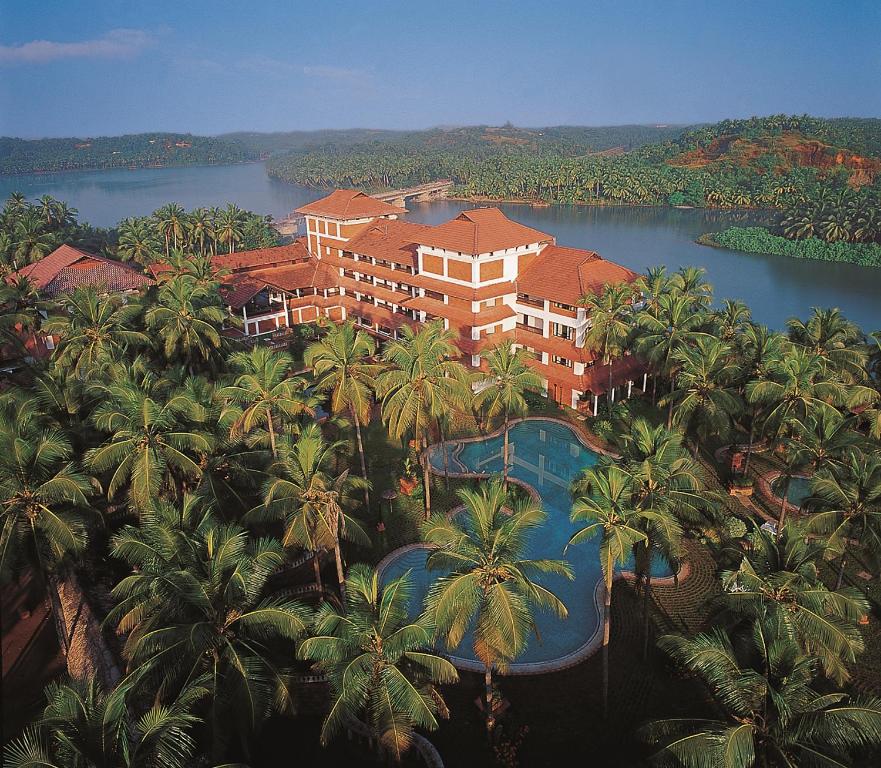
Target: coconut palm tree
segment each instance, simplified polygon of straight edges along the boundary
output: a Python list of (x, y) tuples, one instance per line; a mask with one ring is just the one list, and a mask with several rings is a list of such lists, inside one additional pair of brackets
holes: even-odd
[(805, 322), (793, 317), (788, 322), (789, 336), (792, 341), (803, 346), (814, 354), (820, 357), (835, 374), (846, 384), (861, 383), (865, 378), (865, 370), (867, 359), (866, 351), (863, 345), (863, 335), (858, 326), (846, 319), (838, 308), (824, 309), (814, 308), (811, 317)]
[(500, 481), (492, 480), (477, 490), (462, 488), (457, 494), (465, 507), (454, 517), (436, 513), (423, 524), (423, 540), (433, 547), (427, 561), (427, 568), (444, 572), (430, 587), (426, 600), (426, 617), (450, 650), (454, 650), (461, 643), (466, 631), (473, 627), (473, 651), (484, 667), (486, 724), (488, 733), (493, 732), (495, 721), (493, 670), (503, 671), (526, 649), (530, 633), (537, 632), (534, 609), (548, 610), (562, 618), (567, 617), (567, 609), (557, 596), (533, 579), (542, 574), (556, 574), (571, 579), (574, 573), (563, 560), (523, 558), (529, 536), (538, 532), (547, 516), (532, 497), (509, 497)]
[(276, 436), (279, 427), (303, 414), (314, 415), (314, 401), (305, 394), (305, 381), (292, 375), (293, 359), (287, 352), (277, 352), (263, 346), (256, 345), (248, 351), (234, 353), (228, 361), (231, 368), (239, 373), (233, 383), (222, 390), (223, 395), (242, 407), (241, 415), (233, 425), (233, 434), (250, 434), (256, 426), (265, 425), (269, 436), (270, 449), (274, 458), (278, 458)]
[(13, 268), (17, 269), (45, 257), (59, 245), (58, 235), (46, 229), (46, 225), (36, 211), (28, 209), (15, 222), (13, 226), (13, 238), (14, 242), (13, 259)]
[(698, 311), (705, 309), (711, 304), (713, 292), (712, 285), (705, 280), (706, 270), (698, 267), (684, 266), (677, 270), (672, 277), (675, 291), (686, 298), (694, 309)]
[(50, 307), (48, 303), (42, 300), (34, 284), (25, 276), (8, 277), (0, 288), (0, 333), (3, 339), (26, 351), (27, 347), (24, 339), (29, 337), (36, 349), (37, 334), (43, 319), (43, 312)]
[(849, 552), (854, 542), (874, 556), (881, 554), (881, 457), (876, 452), (866, 453), (851, 449), (843, 467), (836, 469), (827, 467), (814, 474), (811, 485), (812, 497), (805, 503), (813, 513), (809, 518), (808, 527), (811, 532), (825, 535), (828, 549), (841, 558), (836, 590), (841, 587)]
[[(369, 335), (355, 328), (351, 322), (331, 325), (325, 335), (306, 349), (303, 363), (312, 369), (316, 391), (330, 393), (330, 408), (334, 414), (348, 413), (354, 425), (362, 476), (366, 482), (368, 477), (361, 427), (369, 423), (377, 377), (383, 366), (371, 361), (376, 351), (374, 341)], [(369, 510), (369, 491), (365, 485), (365, 507)]]
[(434, 653), (432, 628), (422, 619), (411, 620), (413, 588), (409, 573), (382, 585), (374, 568), (358, 563), (350, 571), (344, 612), (327, 603), (318, 610), (312, 636), (303, 641), (298, 650), (298, 657), (315, 661), (316, 668), (328, 676), (333, 690), (334, 701), (322, 727), (321, 742), (325, 744), (347, 726), (347, 721), (353, 719), (365, 721), (383, 749), (398, 762), (411, 745), (415, 728), (437, 730), (439, 717), (448, 717), (448, 710), (435, 684), (457, 683), (458, 675), (453, 664)]
[(158, 293), (155, 303), (150, 306), (145, 315), (146, 328), (155, 334), (157, 346), (161, 343), (163, 353), (167, 361), (182, 360), (189, 371), (193, 374), (194, 358), (206, 362), (221, 348), (220, 329), (226, 317), (216, 293), (199, 287), (193, 277), (181, 276), (164, 283)]
[(248, 521), (281, 521), (284, 527), (282, 542), (285, 547), (295, 546), (312, 552), (316, 584), (321, 591), (319, 552), (323, 549), (332, 549), (335, 556), (339, 586), (344, 602), (346, 581), (340, 549), (340, 540), (344, 538), (369, 547), (370, 539), (357, 521), (344, 511), (353, 506), (352, 494), (366, 483), (363, 479), (350, 477), (348, 470), (336, 475), (330, 471), (342, 443), (331, 443), (324, 440), (319, 425), (312, 423), (305, 427), (295, 441), (283, 440), (279, 457), (268, 469), (269, 478), (264, 485), (264, 504), (249, 513)]
[(123, 303), (119, 296), (101, 295), (94, 286), (81, 286), (60, 299), (60, 312), (51, 316), (44, 324), (45, 333), (60, 337), (55, 354), (56, 365), (72, 368), (77, 377), (84, 378), (89, 372), (122, 358), (128, 350), (148, 343), (148, 337), (131, 327), (140, 310), (136, 303)]
[(189, 685), (171, 702), (154, 704), (144, 711), (130, 712), (126, 698), (130, 689), (123, 685), (108, 692), (103, 691), (96, 681), (69, 680), (50, 683), (45, 692), (47, 704), (36, 724), (6, 747), (4, 762), (6, 768), (152, 768), (186, 768), (194, 763), (196, 746), (191, 731), (201, 720), (191, 712), (208, 691), (197, 681)]
[(489, 376), (478, 384), (478, 391), (475, 397), (475, 405), (484, 411), (489, 419), (502, 414), (504, 418), (503, 447), (503, 485), (507, 487), (509, 463), (509, 427), (511, 416), (525, 416), (529, 409), (524, 395), (528, 391), (536, 392), (542, 390), (542, 379), (526, 362), (526, 352), (523, 348), (514, 349), (511, 344), (504, 342), (485, 351), (482, 355), (487, 362)]
[(613, 464), (588, 469), (578, 484), (578, 495), (573, 503), (571, 518), (574, 523), (585, 523), (568, 539), (567, 548), (601, 535), (599, 554), (604, 586), (603, 635), (602, 643), (603, 661), (603, 702), (604, 714), (608, 716), (609, 664), (608, 646), (610, 637), (612, 584), (615, 566), (624, 564), (634, 547), (648, 538), (641, 525), (656, 514), (637, 507), (634, 501), (633, 480), (625, 470)]
[(843, 766), (881, 744), (881, 700), (861, 699), (839, 692), (820, 693), (812, 687), (814, 662), (799, 653), (798, 646), (784, 635), (783, 629), (770, 620), (756, 623), (747, 653), (739, 654), (730, 639), (719, 630), (689, 638), (671, 635), (662, 637), (658, 645), (677, 664), (696, 675), (705, 686), (722, 717), (701, 719), (667, 719), (653, 722), (642, 731), (646, 739), (662, 748), (653, 758), (654, 764), (699, 768), (703, 766), (737, 767), (814, 765)]
[(117, 252), (118, 256), (125, 260), (133, 260), (142, 265), (147, 265), (155, 261), (159, 245), (155, 239), (155, 233), (148, 220), (144, 218), (126, 218), (118, 225), (118, 247)]
[(794, 421), (804, 422), (810, 416), (814, 416), (825, 411), (832, 411), (847, 399), (844, 387), (839, 383), (829, 379), (826, 367), (821, 357), (800, 346), (795, 346), (780, 359), (769, 366), (769, 378), (749, 380), (745, 388), (746, 401), (766, 407), (765, 429), (775, 438), (789, 424)]
[(718, 337), (724, 342), (733, 344), (738, 341), (747, 330), (752, 327), (751, 318), (751, 309), (742, 301), (726, 299), (721, 309), (713, 313), (713, 320), (718, 330)]
[(579, 305), (586, 307), (590, 325), (585, 337), (585, 346), (601, 356), (602, 364), (609, 366), (608, 396), (611, 403), (613, 383), (612, 363), (624, 354), (629, 336), (632, 329), (632, 304), (634, 296), (634, 288), (626, 283), (606, 283), (600, 293), (588, 293), (579, 299)]
[(746, 456), (743, 471), (744, 476), (748, 473), (757, 427), (765, 406), (760, 400), (747, 398), (746, 393), (753, 390), (764, 382), (771, 380), (775, 371), (779, 366), (787, 342), (781, 334), (769, 331), (766, 326), (750, 324), (739, 338), (737, 346), (738, 353), (737, 362), (740, 369), (741, 392), (744, 397), (746, 410), (749, 420), (749, 432)]
[(130, 506), (139, 512), (147, 509), (164, 489), (177, 496), (177, 485), (201, 478), (200, 456), (211, 452), (211, 442), (208, 435), (197, 426), (204, 414), (203, 407), (182, 392), (164, 393), (162, 383), (148, 376), (143, 383), (125, 382), (111, 384), (104, 389), (104, 396), (94, 410), (91, 419), (96, 428), (110, 435), (103, 445), (88, 450), (85, 456), (86, 465), (95, 471), (111, 473), (107, 489), (108, 498), (113, 499), (121, 490), (126, 489)]
[(646, 539), (636, 545), (635, 559), (636, 573), (643, 581), (643, 656), (648, 656), (649, 622), (649, 605), (651, 598), (652, 563), (657, 556), (675, 568), (681, 557), (682, 528), (701, 525), (714, 516), (717, 500), (706, 488), (699, 466), (684, 450), (681, 435), (660, 425), (654, 427), (641, 417), (632, 423), (629, 430), (621, 435), (623, 446), (621, 461), (631, 478), (635, 503), (641, 508), (657, 512), (657, 517), (640, 520)]
[(701, 441), (705, 441), (710, 435), (723, 437), (730, 433), (735, 417), (742, 411), (742, 402), (734, 384), (739, 369), (731, 358), (729, 345), (713, 337), (701, 336), (696, 339), (694, 346), (682, 347), (674, 353), (673, 360), (678, 370), (675, 383), (676, 387), (669, 396), (675, 405), (674, 424), (693, 436), (695, 457), (698, 456)]
[(134, 569), (131, 575), (119, 582), (111, 593), (117, 602), (106, 620), (127, 636), (122, 653), (127, 663), (127, 681), (135, 690), (173, 695), (193, 680), (200, 680), (207, 690), (206, 724), (216, 759), (234, 732), (243, 740), (256, 730), (273, 709), (286, 712), (291, 706), (290, 673), (284, 662), (291, 657), (293, 645), (305, 632), (312, 614), (306, 607), (290, 599), (264, 595), (268, 577), (285, 562), (282, 544), (271, 538), (251, 539), (243, 528), (220, 523), (197, 505), (185, 504), (181, 508), (161, 503), (144, 512), (142, 526), (126, 526), (112, 539), (112, 554)]
[(214, 225), (215, 238), (218, 242), (227, 244), (228, 253), (233, 253), (237, 243), (241, 242), (244, 236), (245, 212), (233, 204), (229, 204), (226, 208), (218, 212)]
[(393, 437), (400, 439), (412, 431), (423, 470), (426, 520), (431, 515), (430, 481), (430, 466), (427, 448), (427, 441), (432, 424), (444, 413), (456, 408), (463, 408), (472, 398), (468, 373), (458, 358), (459, 352), (454, 343), (454, 332), (444, 329), (440, 321), (435, 321), (416, 331), (407, 326), (401, 329), (399, 337), (386, 345), (382, 358), (388, 366), (377, 378), (377, 391), (381, 399), (383, 419)]
[(176, 203), (169, 203), (154, 212), (153, 217), (159, 233), (164, 239), (165, 244), (166, 258), (169, 257), (172, 244), (176, 250), (185, 237), (185, 225), (186, 213), (182, 206)]
[[(701, 313), (693, 311), (692, 300), (676, 292), (662, 295), (657, 299), (657, 312), (646, 309), (637, 313), (635, 320), (636, 332), (635, 349), (653, 368), (659, 374), (667, 377), (670, 382), (670, 392), (674, 390), (678, 364), (675, 356), (679, 349), (694, 342), (699, 334), (704, 321)], [(668, 404), (667, 429), (672, 428), (673, 410), (672, 397)]]
[(723, 591), (717, 602), (734, 621), (745, 624), (745, 633), (752, 634), (755, 624), (771, 616), (786, 637), (794, 638), (805, 655), (817, 659), (827, 677), (842, 685), (849, 679), (847, 664), (853, 663), (865, 647), (857, 623), (860, 617), (868, 613), (868, 602), (858, 589), (852, 588), (829, 590), (823, 583), (818, 573), (817, 564), (824, 554), (825, 544), (808, 538), (802, 525), (791, 523), (779, 536), (757, 528), (748, 538), (749, 545), (742, 557), (738, 568), (723, 571), (721, 575)]
[(75, 511), (85, 507), (90, 488), (87, 479), (72, 461), (73, 453), (70, 442), (61, 430), (41, 423), (33, 404), (17, 398), (9, 398), (0, 405), (0, 539), (0, 576), (5, 581), (22, 561), (34, 563), (44, 578), (63, 557), (83, 551), (86, 533), (82, 511)]

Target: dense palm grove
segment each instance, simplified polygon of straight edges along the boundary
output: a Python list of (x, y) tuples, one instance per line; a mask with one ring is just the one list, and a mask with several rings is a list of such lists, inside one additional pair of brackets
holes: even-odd
[[(1, 298), (6, 335), (47, 331), (59, 338), (51, 359), (34, 362), (0, 393), (0, 572), (5, 581), (30, 571), (48, 591), (75, 573), (112, 584), (103, 629), (116, 640), (121, 677), (114, 686), (69, 678), (51, 684), (35, 723), (6, 747), (5, 766), (214, 766), (254, 758), (270, 716), (296, 717), (305, 690), (318, 684), (330, 691), (319, 740), (334, 745), (348, 732), (369, 736), (379, 759), (412, 760), (425, 735), (455, 727), (460, 744), (442, 755), (449, 766), (489, 762), (451, 701), (466, 681), (444, 656), (467, 636), (484, 669), (480, 698), (488, 744), (506, 739), (502, 675), (535, 639), (536, 615), (545, 610), (565, 618), (568, 607), (541, 583), (546, 573), (577, 577), (567, 559), (526, 560), (523, 546), (550, 524), (542, 508), (507, 477), (507, 430), (514, 419), (548, 408), (522, 350), (488, 349), (485, 373), (462, 366), (451, 333), (433, 323), (382, 346), (350, 324), (320, 325), (298, 364), (291, 352), (230, 340), (210, 254), (239, 240), (194, 233), (193, 219), (178, 211), (179, 227), (165, 214), (141, 221), (151, 239), (151, 252), (127, 255), (140, 263), (170, 256), (160, 282), (135, 299), (82, 288), (49, 307), (21, 285), (7, 286)], [(603, 459), (573, 483), (572, 519), (579, 526), (566, 549), (596, 538), (604, 581), (602, 672), (590, 685), (602, 691), (602, 707), (562, 701), (559, 708), (582, 707), (587, 730), (598, 735), (612, 717), (610, 682), (614, 569), (634, 553), (642, 610), (639, 619), (642, 653), (699, 687), (664, 718), (628, 723), (629, 756), (652, 763), (685, 766), (876, 765), (881, 753), (879, 682), (861, 674), (869, 622), (878, 623), (881, 516), (881, 334), (866, 335), (835, 310), (818, 310), (779, 333), (753, 323), (747, 306), (733, 300), (717, 306), (700, 270), (657, 268), (631, 288), (615, 285), (582, 299), (594, 318), (587, 342), (605, 362), (635, 353), (648, 363), (653, 380), (644, 398), (617, 405), (588, 420), (589, 429), (621, 457)], [(707, 547), (715, 559), (715, 591), (699, 631), (654, 636), (651, 561), (662, 559), (678, 570), (691, 547)], [(468, 483), (429, 470), (429, 446), (452, 436), (499, 428), (505, 432), (505, 472), (485, 483)], [(760, 514), (722, 494), (723, 484), (746, 489), (759, 465), (778, 469), (785, 487), (800, 473), (812, 474), (811, 495), (796, 516), (784, 503)], [(437, 577), (423, 606), (415, 604), (410, 576), (384, 582), (373, 567), (387, 550), (386, 535), (396, 543), (426, 541)], [(422, 485), (397, 500), (395, 516), (381, 518), (386, 471)], [(746, 463), (734, 476), (715, 453), (737, 443)], [(511, 750), (495, 750), (499, 764), (511, 765)], [(871, 582), (854, 580), (854, 569), (868, 571)]]
[(337, 149), (309, 149), (272, 158), (268, 165), (269, 173), (289, 181), (318, 186), (338, 185), (371, 188), (407, 186), (441, 178), (452, 178), (463, 196), (569, 203), (672, 205), (727, 208), (746, 207), (780, 207), (806, 195), (813, 198), (816, 182), (844, 181), (850, 174), (849, 168), (820, 163), (815, 167), (798, 163), (783, 153), (784, 147), (773, 142), (758, 156), (741, 159), (725, 152), (714, 162), (691, 166), (680, 159), (692, 151), (706, 149), (722, 138), (727, 145), (764, 138), (792, 137), (817, 140), (828, 145), (822, 154), (834, 157), (838, 147), (876, 159), (881, 153), (881, 132), (878, 119), (824, 119), (779, 115), (766, 118), (732, 120), (671, 135), (661, 132), (652, 141), (619, 139), (618, 147), (629, 151), (608, 156), (602, 152), (617, 145), (580, 135), (579, 129), (546, 129), (542, 132), (498, 129), (498, 133), (463, 133), (439, 137), (432, 134)]
[(198, 208), (188, 212), (175, 202), (165, 205), (149, 216), (126, 218), (113, 230), (96, 229), (77, 222), (77, 210), (47, 195), (32, 203), (20, 193), (12, 193), (0, 213), (0, 267), (6, 272), (13, 271), (44, 257), (64, 243), (95, 253), (100, 253), (125, 261), (131, 260), (143, 265), (186, 252), (205, 255), (276, 246), (279, 234), (270, 226), (269, 218), (243, 210), (232, 204), (222, 208)]

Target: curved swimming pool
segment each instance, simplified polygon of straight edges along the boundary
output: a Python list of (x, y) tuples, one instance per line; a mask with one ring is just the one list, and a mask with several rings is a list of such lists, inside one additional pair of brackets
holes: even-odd
[[(787, 493), (787, 501), (800, 509), (804, 503), (811, 495), (811, 478), (803, 476), (793, 476), (790, 481), (789, 487)], [(777, 477), (771, 484), (771, 490), (777, 498), (782, 499), (782, 494), (785, 483), (783, 477)]]
[[(569, 519), (572, 502), (569, 485), (585, 469), (596, 464), (599, 455), (584, 444), (570, 426), (551, 419), (531, 418), (516, 423), (509, 431), (510, 476), (532, 487), (538, 494), (547, 516), (546, 524), (533, 535), (527, 546), (526, 558), (560, 558), (569, 538), (577, 528)], [(598, 556), (599, 540), (595, 539), (570, 548), (566, 555), (576, 575), (573, 581), (554, 575), (543, 575), (540, 582), (560, 597), (570, 612), (565, 621), (543, 611), (536, 616), (541, 638), (532, 637), (526, 651), (510, 668), (511, 673), (529, 673), (552, 670), (579, 660), (595, 649), (601, 627), (601, 570)], [(450, 474), (496, 474), (502, 471), (503, 436), (499, 434), (485, 438), (446, 443)], [(383, 582), (395, 578), (410, 569), (414, 585), (414, 606), (420, 606), (431, 584), (440, 573), (426, 570), (427, 549), (418, 546), (404, 548), (390, 554), (381, 566)], [(471, 648), (471, 636), (467, 635), (452, 655), (454, 663), (463, 668), (476, 668), (477, 663)], [(433, 446), (430, 453), (431, 468), (438, 474), (443, 472), (443, 454), (438, 446)], [(668, 566), (657, 564), (652, 574), (663, 578), (672, 574)]]

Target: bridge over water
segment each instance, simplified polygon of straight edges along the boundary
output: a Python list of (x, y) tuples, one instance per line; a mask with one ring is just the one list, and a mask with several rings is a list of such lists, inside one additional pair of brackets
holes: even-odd
[[(439, 180), (412, 187), (399, 189), (373, 194), (372, 197), (387, 203), (405, 208), (407, 200), (415, 200), (419, 202), (445, 198), (453, 184), (452, 180)], [(273, 222), (274, 228), (282, 235), (296, 236), (301, 233), (301, 226), (304, 221), (304, 217), (296, 212), (292, 212), (286, 216)]]

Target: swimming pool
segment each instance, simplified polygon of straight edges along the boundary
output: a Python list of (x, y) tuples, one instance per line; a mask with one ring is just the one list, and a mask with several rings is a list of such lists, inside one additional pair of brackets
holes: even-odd
[[(795, 476), (791, 479), (787, 494), (787, 501), (796, 507), (801, 508), (805, 500), (811, 496), (811, 478), (802, 476)], [(785, 482), (782, 478), (778, 477), (771, 485), (772, 491), (778, 498), (782, 498), (782, 493)]]
[[(548, 519), (527, 545), (526, 558), (559, 558), (571, 534), (580, 527), (569, 520), (572, 501), (568, 486), (585, 469), (596, 464), (599, 455), (584, 445), (570, 426), (551, 419), (531, 418), (516, 423), (509, 432), (510, 476), (531, 486), (538, 494)], [(576, 574), (573, 582), (556, 575), (543, 575), (539, 581), (557, 594), (568, 608), (569, 616), (564, 621), (548, 613), (539, 613), (537, 617), (541, 640), (532, 637), (526, 651), (510, 669), (512, 673), (532, 673), (573, 663), (593, 650), (601, 628), (601, 571), (598, 558), (599, 538), (569, 548), (566, 557)], [(503, 436), (499, 434), (482, 439), (448, 442), (446, 449), (451, 474), (494, 474), (502, 471)], [(409, 571), (415, 588), (414, 607), (419, 609), (430, 585), (440, 573), (426, 570), (427, 549), (418, 546), (404, 548), (393, 553), (381, 564), (383, 582)], [(467, 635), (453, 654), (453, 662), (464, 668), (475, 668), (476, 662), (471, 646), (471, 638)], [(443, 453), (438, 446), (433, 446), (430, 453), (431, 468), (438, 474), (443, 472)], [(672, 573), (667, 565), (658, 563), (652, 568), (654, 576), (665, 577)]]

